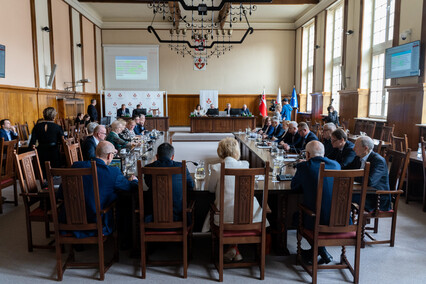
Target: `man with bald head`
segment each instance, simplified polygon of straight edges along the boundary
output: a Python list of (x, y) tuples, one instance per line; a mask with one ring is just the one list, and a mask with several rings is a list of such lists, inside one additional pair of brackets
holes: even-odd
[(96, 148), (100, 141), (104, 141), (106, 137), (106, 130), (105, 126), (101, 125), (99, 125), (94, 128), (93, 135), (88, 136), (84, 141), (82, 144), (82, 151), (83, 157), (85, 161), (94, 159), (96, 156)]
[[(117, 192), (122, 190), (127, 191), (133, 187), (137, 190), (137, 180), (133, 175), (128, 179), (126, 179), (118, 168), (109, 165), (117, 152), (112, 143), (105, 141), (101, 141), (96, 148), (96, 155), (95, 159), (96, 163), (98, 179), (100, 203), (101, 209), (104, 209), (117, 199)], [(83, 176), (84, 193), (85, 197), (87, 217), (89, 222), (96, 222), (96, 209), (93, 191), (93, 181), (91, 176)], [(103, 231), (104, 235), (108, 235), (112, 233), (113, 229), (113, 218), (112, 211), (109, 211), (109, 213), (102, 216), (103, 220)], [(95, 235), (96, 231), (73, 231), (74, 235), (78, 238), (90, 237)], [(80, 161), (73, 164), (71, 168), (91, 168), (91, 161)]]
[[(306, 161), (302, 162), (298, 164), (296, 173), (292, 180), (291, 186), (292, 190), (303, 190), (303, 205), (315, 212), (316, 208), (316, 202), (318, 186), (318, 182), (319, 168), (321, 163), (325, 163), (325, 169), (336, 170), (340, 170), (341, 166), (337, 162), (324, 157), (324, 147), (321, 142), (314, 140), (306, 144)], [(320, 224), (327, 225), (329, 224), (333, 185), (333, 178), (325, 178), (323, 182)], [(321, 257), (320, 264), (325, 263), (329, 263), (333, 258), (324, 247), (318, 247), (318, 253)], [(314, 225), (313, 218), (308, 216), (304, 216), (304, 227), (308, 229), (313, 230)], [(303, 257), (308, 263), (312, 261), (312, 249), (301, 252)]]
[[(388, 170), (386, 160), (379, 154), (373, 151), (374, 143), (370, 137), (366, 136), (361, 136), (356, 141), (353, 149), (357, 155), (353, 160), (345, 169), (364, 169), (366, 161), (370, 163), (370, 169), (368, 183), (368, 187), (377, 190), (390, 191)], [(380, 194), (380, 205), (379, 209), (382, 211), (389, 211), (391, 208), (391, 195)], [(377, 202), (375, 194), (367, 194), (365, 205), (365, 211), (371, 211), (375, 209)], [(360, 199), (359, 194), (354, 196), (352, 201), (358, 203)], [(355, 180), (362, 183), (362, 178), (360, 178)]]

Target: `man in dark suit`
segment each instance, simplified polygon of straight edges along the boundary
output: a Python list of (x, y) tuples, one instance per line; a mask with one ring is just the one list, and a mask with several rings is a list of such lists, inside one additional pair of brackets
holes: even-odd
[[(370, 170), (369, 174), (368, 187), (378, 190), (390, 191), (387, 163), (385, 159), (377, 153), (373, 151), (374, 145), (373, 140), (367, 136), (361, 136), (356, 140), (354, 149), (356, 156), (352, 162), (344, 169), (364, 169), (366, 161), (370, 163)], [(365, 205), (365, 211), (371, 211), (375, 209), (377, 204), (376, 195), (372, 194), (367, 194)], [(391, 196), (383, 194), (380, 197), (380, 205), (379, 209), (382, 211), (389, 211), (391, 208)], [(355, 194), (352, 201), (359, 202), (360, 196)], [(360, 178), (355, 181), (362, 182), (362, 178)]]
[(331, 142), (333, 147), (333, 151), (327, 156), (328, 158), (336, 161), (340, 164), (342, 168), (346, 167), (353, 161), (356, 156), (354, 149), (354, 144), (347, 140), (347, 136), (345, 132), (341, 129), (336, 129), (331, 136)]
[(92, 99), (90, 104), (87, 109), (87, 113), (90, 117), (90, 120), (93, 122), (98, 120), (98, 114), (95, 106), (97, 102), (96, 99)]
[[(303, 205), (315, 212), (316, 208), (316, 202), (318, 186), (318, 177), (320, 164), (325, 162), (325, 169), (340, 170), (341, 168), (337, 162), (324, 157), (324, 147), (322, 143), (318, 141), (312, 141), (307, 143), (306, 148), (306, 161), (298, 164), (296, 173), (292, 180), (291, 186), (292, 190), (303, 190)], [(320, 224), (327, 225), (329, 224), (333, 187), (333, 178), (325, 178), (323, 182)], [(318, 252), (321, 257), (320, 263), (329, 263), (333, 259), (324, 247), (319, 247)], [(309, 216), (304, 216), (304, 227), (310, 230), (313, 230), (314, 226), (313, 218)], [(312, 259), (312, 247), (311, 250), (304, 251), (302, 255), (307, 261)]]
[(141, 105), (139, 104), (135, 107), (137, 108), (133, 110), (132, 113), (132, 117), (134, 117), (139, 116), (139, 112), (141, 109)]
[(326, 123), (323, 128), (323, 142), (325, 150), (325, 157), (328, 157), (333, 150), (333, 146), (331, 142), (331, 135), (334, 130), (336, 130), (336, 125), (333, 123)]
[(206, 115), (218, 115), (219, 113), (217, 108), (215, 108), (214, 104), (210, 104), (210, 108), (207, 110)]
[(16, 131), (15, 127), (13, 127), (8, 119), (4, 119), (0, 121), (0, 128), (1, 126), (0, 133), (0, 139), (4, 137), (4, 141), (10, 141), (18, 138), (18, 134)]
[(145, 121), (145, 114), (144, 116), (143, 114), (139, 116), (135, 116), (134, 119), (136, 123), (136, 125), (133, 130), (134, 131), (136, 135), (143, 135), (146, 130), (144, 125)]
[[(96, 151), (96, 158), (95, 158), (97, 170), (99, 187), (99, 193), (101, 209), (104, 209), (117, 199), (117, 191), (129, 191), (132, 187), (137, 189), (137, 179), (132, 175), (128, 180), (124, 177), (120, 170), (116, 167), (109, 166), (116, 152), (115, 147), (109, 142), (103, 141), (98, 144)], [(91, 177), (87, 176), (83, 176), (84, 191), (85, 197), (87, 217), (89, 222), (96, 222), (96, 214), (95, 201), (93, 193), (93, 181)], [(107, 214), (102, 215), (103, 231), (104, 236), (112, 233), (114, 225), (112, 210)], [(72, 231), (76, 238), (81, 238), (95, 236), (96, 231)], [(90, 168), (91, 166), (90, 161), (81, 161), (73, 163), (72, 168)], [(63, 195), (60, 187), (56, 196), (60, 199)], [(66, 214), (62, 213), (60, 217), (61, 220), (64, 220)]]
[(106, 136), (106, 130), (105, 126), (101, 125), (97, 125), (94, 130), (93, 135), (88, 136), (82, 144), (82, 152), (84, 160), (85, 161), (91, 160), (95, 158), (96, 156), (96, 148), (97, 146), (100, 142), (105, 140)]
[(293, 121), (289, 122), (289, 127), (286, 133), (278, 140), (277, 141), (281, 147), (287, 151), (291, 150), (292, 148), (294, 151), (296, 145), (300, 143), (301, 138), (298, 132), (298, 126), (297, 122)]
[(241, 110), (241, 115), (243, 116), (247, 116), (251, 115), (251, 114), (246, 104), (244, 104), (242, 109)]
[(295, 145), (296, 149), (300, 151), (305, 150), (306, 144), (310, 142), (311, 141), (318, 140), (317, 136), (312, 132), (309, 130), (309, 126), (304, 122), (300, 122), (298, 126), (298, 132), (301, 138), (299, 144)]
[(120, 109), (117, 110), (117, 118), (123, 117), (126, 116), (130, 116), (130, 112), (128, 108), (127, 109), (125, 104), (122, 104)]
[(273, 119), (272, 122), (272, 126), (274, 127), (274, 131), (269, 135), (267, 136), (269, 140), (275, 141), (279, 139), (284, 133), (285, 131), (278, 119)]
[[(173, 161), (174, 157), (174, 149), (172, 145), (168, 143), (163, 143), (158, 147), (157, 152), (157, 160), (150, 164), (146, 165), (146, 167), (181, 167), (183, 163)], [(182, 177), (181, 175), (173, 175), (172, 179), (173, 189), (173, 217), (174, 221), (180, 221), (182, 217)], [(186, 170), (187, 190), (193, 190), (194, 186), (194, 182), (187, 168)], [(152, 175), (145, 175), (144, 179), (146, 184), (148, 187), (148, 193), (152, 190)], [(145, 208), (145, 221), (149, 223), (152, 219), (152, 214), (148, 208)]]
[(231, 115), (231, 105), (232, 104), (228, 103), (226, 104), (226, 108), (223, 110), (226, 111), (226, 115)]

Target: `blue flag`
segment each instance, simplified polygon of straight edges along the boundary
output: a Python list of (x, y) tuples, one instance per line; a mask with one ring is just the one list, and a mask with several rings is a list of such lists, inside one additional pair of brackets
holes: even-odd
[[(296, 93), (295, 87), (294, 86), (292, 93), (291, 101), (290, 102), (290, 106), (294, 108), (298, 108), (297, 94)], [(297, 110), (296, 111), (297, 113)]]

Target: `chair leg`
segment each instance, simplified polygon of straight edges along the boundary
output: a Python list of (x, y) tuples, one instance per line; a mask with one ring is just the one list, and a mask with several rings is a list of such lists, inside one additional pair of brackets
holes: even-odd
[(187, 245), (188, 245), (186, 236), (185, 238), (184, 236), (183, 241), (183, 278), (186, 279), (187, 277), (188, 257), (188, 249)]
[(15, 180), (13, 187), (14, 187), (14, 203), (15, 207), (18, 206), (18, 198), (17, 185), (16, 178), (14, 178)]
[(379, 220), (380, 219), (376, 218), (374, 220), (374, 233), (378, 233), (378, 226)]
[(34, 251), (33, 250), (32, 232), (32, 230), (31, 221), (30, 221), (28, 216), (26, 216), (27, 233), (28, 250), (30, 252)]
[(61, 246), (59, 243), (57, 239), (56, 240), (55, 244), (56, 252), (56, 256), (57, 262), (56, 266), (57, 272), (57, 277), (58, 281), (62, 281), (63, 277), (62, 262), (62, 255)]
[(103, 281), (105, 276), (105, 272), (104, 255), (104, 244), (102, 238), (103, 237), (100, 237), (98, 245), (99, 266), (100, 280)]
[(50, 230), (49, 221), (45, 221), (45, 237), (48, 238), (50, 237)]
[(394, 215), (392, 218), (391, 230), (390, 235), (390, 246), (393, 247), (394, 247), (395, 239), (396, 223), (397, 217), (395, 212)]
[(317, 279), (318, 261), (318, 245), (319, 244), (315, 243), (312, 249), (313, 249), (312, 269), (312, 284), (316, 284), (317, 283)]
[(264, 280), (265, 270), (265, 265), (266, 245), (266, 241), (264, 238), (261, 243), (260, 261), (260, 280)]
[(355, 246), (355, 251), (354, 268), (354, 282), (355, 284), (359, 283), (359, 277), (360, 259), (360, 247), (358, 243), (356, 247)]
[(145, 279), (146, 277), (146, 252), (147, 246), (145, 242), (143, 240), (141, 243), (141, 271), (142, 279)]
[(2, 189), (0, 189), (0, 214), (4, 213), (3, 212), (3, 202), (2, 193)]
[(301, 252), (301, 240), (302, 238), (300, 234), (299, 235), (299, 231), (297, 231), (297, 250), (296, 261), (296, 265), (299, 265), (300, 264)]
[(219, 265), (219, 282), (223, 282), (223, 269), (224, 265), (223, 254), (224, 256), (223, 249), (223, 242), (221, 238), (220, 238), (218, 243), (219, 247), (219, 257), (218, 261)]

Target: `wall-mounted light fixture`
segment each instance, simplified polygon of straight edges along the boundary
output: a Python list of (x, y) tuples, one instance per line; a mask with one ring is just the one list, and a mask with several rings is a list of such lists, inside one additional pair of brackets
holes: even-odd
[(319, 45), (315, 45), (315, 49), (319, 49), (321, 47)]
[(83, 44), (79, 43), (75, 45), (80, 48), (83, 46), (81, 45)]
[(354, 33), (354, 31), (352, 30), (347, 30), (346, 33), (346, 35), (350, 35)]
[(47, 26), (45, 26), (41, 28), (41, 30), (46, 32), (50, 32), (50, 28)]

